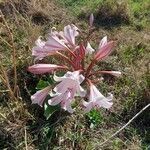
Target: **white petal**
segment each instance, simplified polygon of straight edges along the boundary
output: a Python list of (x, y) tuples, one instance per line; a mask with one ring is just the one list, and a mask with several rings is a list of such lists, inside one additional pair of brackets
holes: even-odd
[(71, 74), (73, 78), (74, 79), (78, 79), (79, 75), (80, 72), (78, 70), (71, 73)]
[(98, 107), (102, 107), (108, 109), (114, 104), (111, 102), (109, 102), (106, 98), (104, 99), (99, 99), (99, 102), (97, 99), (96, 105), (100, 106)]
[(71, 106), (71, 104), (66, 106), (66, 110), (70, 113), (73, 113), (74, 111)]
[(60, 95), (62, 93), (56, 93), (55, 91), (55, 93), (51, 90), (49, 94), (52, 98), (53, 97)]
[(63, 95), (64, 94), (61, 94), (53, 98), (48, 100), (48, 104), (53, 106), (58, 104), (62, 101)]
[(98, 49), (101, 49), (103, 46), (107, 44), (107, 36), (104, 36), (106, 37), (102, 37), (104, 38), (100, 41)]
[(110, 101), (112, 101), (113, 97), (113, 94), (109, 93), (107, 94), (110, 96), (107, 96), (107, 100)]
[(81, 74), (80, 76), (79, 74), (79, 82), (80, 84), (84, 81), (85, 77)]
[(91, 54), (95, 51), (91, 46), (89, 42), (87, 44), (86, 50), (86, 54), (89, 54), (87, 53)]
[(73, 74), (74, 73), (69, 71), (63, 76), (66, 77), (71, 77)]
[(35, 42), (36, 45), (40, 47), (46, 46), (45, 45), (46, 42), (42, 40), (41, 39), (41, 35)]
[(108, 109), (114, 104), (111, 102), (113, 98), (113, 96), (110, 92), (108, 97), (103, 96), (100, 92), (99, 98), (98, 96), (95, 102), (95, 105), (101, 107)]
[(113, 95), (109, 93), (109, 96), (107, 97), (103, 96), (96, 87), (92, 84), (91, 83), (90, 90), (90, 95), (89, 100), (90, 98), (90, 102), (93, 102), (94, 107), (100, 107), (107, 108), (107, 109), (111, 107), (113, 103), (109, 101), (112, 101), (113, 97)]
[(71, 100), (67, 100), (67, 102), (66, 102), (62, 105), (61, 105), (63, 109), (69, 112), (69, 113), (73, 113), (74, 111), (71, 106)]
[(92, 84), (90, 87), (90, 98), (89, 96), (90, 101), (94, 101), (98, 98), (96, 97), (102, 96), (102, 95), (96, 87)]
[(68, 25), (64, 27), (64, 35), (68, 42), (72, 45), (76, 44), (75, 43), (75, 37), (74, 32), (70, 25)]
[(117, 77), (121, 76), (121, 72), (119, 71), (111, 71), (111, 74)]
[(86, 93), (86, 92), (79, 84), (77, 91), (77, 96), (85, 97)]
[(92, 108), (93, 107), (93, 103), (91, 102), (89, 102), (83, 101), (83, 106), (85, 107), (84, 111), (85, 113), (89, 112)]
[(48, 40), (45, 45), (50, 49), (48, 50), (66, 50), (67, 49), (67, 45), (66, 47), (65, 43), (62, 42), (57, 36), (53, 35), (54, 36), (49, 36)]
[(71, 79), (66, 79), (68, 78), (65, 79), (54, 88), (54, 91), (59, 93), (63, 93), (67, 90), (69, 89), (67, 88), (73, 89), (71, 88), (76, 88), (75, 83), (75, 81)]
[(50, 86), (49, 86), (45, 88), (36, 92), (35, 94), (31, 96), (31, 99), (33, 104), (37, 104), (41, 106), (42, 108), (43, 103), (51, 88)]
[(59, 82), (63, 80), (64, 78), (65, 80), (65, 76), (60, 77), (56, 76), (55, 72), (53, 78), (56, 82)]
[(117, 77), (121, 76), (121, 72), (119, 71), (101, 71), (101, 73), (111, 74), (112, 75)]

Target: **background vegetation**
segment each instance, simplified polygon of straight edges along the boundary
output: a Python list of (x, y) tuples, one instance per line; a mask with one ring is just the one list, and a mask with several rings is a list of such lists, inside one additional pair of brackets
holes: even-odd
[[(150, 0), (96, 0), (36, 0), (0, 0), (0, 9), (2, 13), (0, 17), (0, 68), (0, 76), (0, 149), (20, 150), (24, 149), (29, 150), (36, 149), (43, 150), (54, 149), (69, 150), (73, 149), (78, 150), (94, 150), (98, 149), (107, 150), (150, 150), (150, 109), (145, 111), (124, 130), (111, 140), (101, 147), (99, 145), (122, 126), (147, 104), (150, 103), (150, 76), (149, 72), (150, 66), (150, 48), (150, 10)], [(95, 29), (93, 36), (93, 41), (98, 43), (101, 38), (106, 35), (112, 40), (117, 40), (117, 45), (112, 55), (105, 61), (98, 66), (102, 68), (119, 70), (123, 72), (123, 76), (118, 79), (106, 76), (104, 82), (98, 86), (104, 94), (111, 90), (115, 96), (113, 108), (109, 111), (101, 109), (98, 112), (94, 110), (87, 114), (81, 114), (79, 109), (75, 114), (71, 115), (64, 113), (54, 114), (47, 120), (44, 115), (43, 109), (36, 105), (31, 105), (30, 97), (35, 91), (38, 82), (42, 80), (43, 84), (47, 77), (35, 76), (27, 72), (27, 67), (33, 63), (33, 59), (31, 55), (31, 51), (35, 41), (40, 35), (45, 36), (53, 25), (61, 30), (66, 24), (75, 23), (81, 30), (86, 31), (88, 24), (87, 20), (91, 12), (94, 13), (95, 19), (94, 23)], [(14, 85), (14, 48), (16, 52), (17, 82), (16, 95), (10, 92)], [(4, 21), (2, 14), (4, 14), (5, 22)], [(6, 23), (6, 21), (9, 28), (9, 33)]]

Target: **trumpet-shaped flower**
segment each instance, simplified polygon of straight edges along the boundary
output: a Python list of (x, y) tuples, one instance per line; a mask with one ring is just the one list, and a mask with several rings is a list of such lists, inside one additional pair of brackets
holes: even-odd
[(53, 64), (36, 64), (34, 65), (29, 67), (28, 70), (30, 72), (36, 74), (50, 73), (57, 69), (64, 69), (68, 68), (65, 66), (61, 66)]
[(75, 37), (79, 35), (78, 29), (75, 25), (71, 24), (72, 25), (68, 25), (64, 27), (64, 34), (63, 32), (64, 36), (64, 40), (65, 38), (66, 40), (70, 46), (76, 47), (75, 46)]
[(100, 71), (99, 73), (109, 74), (114, 76), (118, 77), (122, 74), (121, 73), (120, 71)]
[(44, 101), (50, 91), (51, 87), (49, 86), (45, 88), (36, 92), (35, 94), (31, 96), (31, 99), (33, 104), (37, 104), (41, 106), (42, 107)]
[(67, 48), (67, 47), (63, 41), (64, 40), (60, 40), (56, 35), (52, 34), (51, 33), (51, 37), (50, 35), (47, 41), (45, 41), (41, 40), (41, 37), (38, 38), (36, 42), (35, 41), (36, 46), (33, 47), (32, 51), (32, 55), (36, 57), (35, 59), (37, 60), (38, 59), (43, 59), (43, 57), (50, 55), (52, 55), (56, 53), (57, 51), (62, 50), (66, 50)]
[(48, 101), (49, 105), (53, 105), (52, 106), (56, 105), (60, 103), (61, 107), (65, 110), (66, 110), (71, 113), (73, 113), (73, 110), (71, 106), (71, 103), (73, 99), (75, 94), (75, 90), (71, 88), (70, 89), (68, 88), (64, 93), (56, 94), (57, 95), (49, 100)]
[(65, 41), (64, 40), (59, 38), (57, 35), (58, 34), (50, 34), (47, 41), (46, 41), (45, 45), (48, 47), (49, 51), (56, 51), (65, 50), (69, 48), (65, 45)]
[(75, 42), (75, 37), (79, 35), (78, 29), (75, 25), (71, 24), (73, 25), (68, 25), (64, 27), (64, 32), (51, 31), (47, 40), (48, 41), (42, 41), (40, 36), (35, 43), (37, 45), (33, 47), (32, 51), (32, 55), (36, 57), (36, 59), (41, 59), (46, 56), (48, 55), (52, 55), (56, 53), (58, 51), (64, 51), (70, 48), (74, 48), (76, 47)]
[(57, 77), (55, 74), (54, 79), (54, 80), (60, 82), (54, 89), (55, 92), (58, 93), (63, 93), (67, 91), (69, 88), (69, 90), (71, 89), (76, 91), (75, 93), (80, 96), (83, 97), (85, 96), (85, 92), (83, 88), (79, 85), (84, 81), (85, 77), (78, 72), (80, 71), (75, 71), (73, 72), (68, 72), (62, 77)]
[(85, 112), (89, 112), (92, 108), (98, 108), (102, 107), (108, 109), (112, 106), (113, 103), (110, 101), (112, 101), (113, 95), (111, 94), (107, 97), (103, 96), (93, 84), (91, 83), (90, 87), (90, 91), (89, 102), (84, 101), (83, 104), (85, 108)]
[(35, 59), (41, 59), (49, 54), (55, 53), (53, 52), (55, 51), (50, 51), (46, 45), (45, 46), (46, 42), (40, 39), (42, 38), (40, 37), (36, 40), (35, 45), (37, 45), (33, 47), (32, 50), (32, 55), (36, 57)]
[(114, 47), (114, 41), (107, 42), (107, 36), (105, 36), (100, 42), (98, 49), (98, 50), (95, 55), (94, 58), (98, 61), (104, 59), (112, 52), (112, 48)]
[(60, 103), (62, 108), (66, 110), (71, 113), (73, 112), (73, 109), (71, 107), (71, 103), (75, 95), (81, 96), (81, 97), (85, 96), (85, 92), (83, 88), (79, 85), (83, 82), (84, 78), (84, 76), (79, 74), (81, 73), (79, 71), (75, 71), (73, 72), (68, 72), (62, 77), (57, 77), (55, 74), (54, 79), (54, 80), (60, 82), (54, 89), (55, 93), (56, 91), (56, 96), (52, 98), (49, 100), (48, 101), (49, 105), (56, 105)]

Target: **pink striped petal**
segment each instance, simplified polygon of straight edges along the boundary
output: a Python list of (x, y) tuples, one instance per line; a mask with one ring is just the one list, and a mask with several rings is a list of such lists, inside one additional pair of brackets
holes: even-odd
[(104, 38), (100, 41), (98, 49), (100, 49), (107, 44), (107, 36), (104, 36), (106, 37), (102, 37)]
[(41, 108), (46, 97), (50, 91), (51, 87), (49, 86), (47, 87), (42, 90), (37, 91), (34, 95), (31, 96), (31, 99), (33, 104), (37, 104), (41, 106)]
[(33, 47), (32, 50), (32, 55), (36, 57), (35, 59), (44, 59), (42, 58), (48, 55), (52, 55), (57, 52), (56, 51), (56, 50), (49, 49), (46, 45), (46, 42), (41, 40), (41, 37), (40, 37), (36, 40), (35, 44), (37, 45)]
[(45, 47), (46, 45), (48, 49), (53, 51), (54, 50), (58, 51), (59, 50), (65, 50), (69, 48), (65, 45), (65, 44), (63, 40), (59, 39), (56, 35), (51, 34), (48, 39), (46, 43), (45, 42)]
[(71, 106), (71, 102), (67, 102), (63, 104), (61, 102), (61, 106), (64, 110), (70, 112), (68, 113), (73, 113), (74, 111)]
[(68, 25), (64, 27), (64, 36), (69, 43), (70, 44), (73, 46), (75, 45), (75, 37), (79, 35), (77, 34), (79, 34), (77, 30), (79, 29), (74, 25), (72, 24), (73, 25)]
[(30, 72), (34, 74), (38, 74), (49, 73), (57, 69), (64, 69), (68, 67), (64, 66), (61, 66), (53, 64), (36, 64), (34, 65), (29, 67), (28, 70)]
[(86, 113), (88, 113), (93, 107), (93, 102), (89, 102), (83, 101), (84, 111)]
[(42, 48), (37, 47), (33, 47), (32, 51), (32, 55), (35, 56), (35, 60), (40, 60), (49, 55), (54, 55), (57, 51), (52, 50), (48, 50), (48, 49), (46, 46)]
[(73, 113), (74, 110), (72, 109), (71, 104), (73, 98), (75, 94), (75, 91), (68, 90), (66, 91), (65, 92), (60, 94), (55, 97), (53, 97), (53, 98), (48, 100), (48, 104), (53, 106), (59, 104), (60, 103), (62, 108), (65, 110), (66, 110), (71, 113)]
[(95, 59), (98, 61), (103, 59), (107, 57), (112, 51), (112, 49), (114, 46), (114, 41), (111, 41), (109, 42), (100, 49), (99, 49), (95, 55)]
[(102, 107), (108, 109), (113, 105), (112, 101), (113, 97), (113, 95), (109, 93), (109, 96), (107, 97), (103, 96), (95, 86), (91, 83), (90, 82), (91, 86), (90, 84), (90, 89), (89, 102), (85, 102), (84, 100), (83, 104), (85, 107), (84, 111), (87, 112), (88, 112), (93, 108), (98, 108)]
[(62, 94), (58, 95), (54, 97), (53, 98), (48, 100), (48, 104), (52, 106), (54, 106), (60, 103), (62, 100), (64, 96), (65, 95)]

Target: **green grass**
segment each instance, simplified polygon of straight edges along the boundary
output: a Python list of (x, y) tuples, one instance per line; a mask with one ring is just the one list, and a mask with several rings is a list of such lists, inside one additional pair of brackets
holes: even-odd
[[(97, 24), (107, 25), (109, 21), (111, 18), (112, 20), (111, 26), (112, 25), (113, 25), (115, 21), (119, 18), (121, 19), (116, 22), (119, 22), (119, 24), (124, 23), (124, 22), (129, 23), (139, 30), (141, 30), (149, 25), (149, 18), (150, 14), (149, 11), (150, 7), (149, 0), (144, 0), (146, 1), (140, 0), (129, 0), (125, 1), (105, 0), (97, 0), (93, 1), (89, 0), (81, 0), (83, 1), (77, 0), (67, 0), (65, 1), (61, 0), (57, 0), (57, 1), (61, 7), (62, 6), (66, 7), (69, 11), (73, 16), (81, 18), (81, 20), (88, 16), (89, 16), (90, 13), (94, 13), (96, 17), (96, 20), (101, 20), (97, 22), (99, 23)], [(103, 21), (107, 22), (107, 23), (103, 23)], [(101, 14), (96, 14), (99, 13)], [(114, 16), (114, 20), (113, 18)]]
[(57, 0), (59, 4), (65, 7), (67, 7), (67, 8), (70, 12), (72, 15), (76, 16), (81, 15), (79, 14), (88, 10), (91, 12), (92, 11), (99, 5), (100, 5), (100, 3), (104, 0), (93, 0), (95, 1), (87, 0), (81, 0), (83, 1), (79, 0), (64, 0), (66, 1), (61, 0)]

